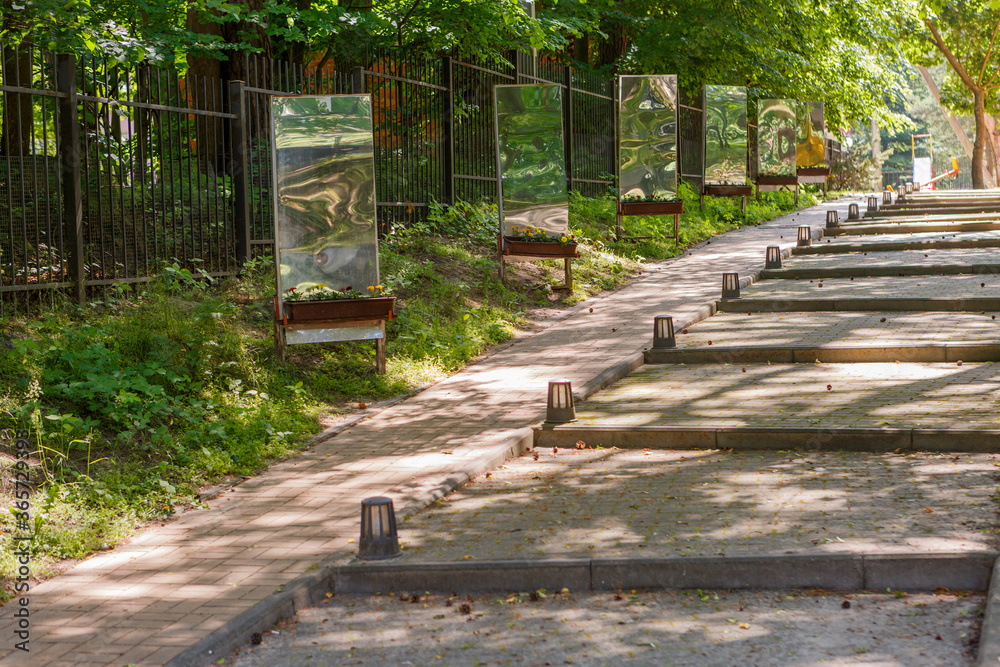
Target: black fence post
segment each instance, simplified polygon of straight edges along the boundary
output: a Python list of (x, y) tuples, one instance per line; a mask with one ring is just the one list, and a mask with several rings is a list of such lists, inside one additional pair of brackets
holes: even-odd
[(351, 94), (365, 94), (365, 84), (364, 67), (355, 67), (352, 69), (351, 88)]
[(62, 218), (70, 278), (74, 285), (73, 289), (75, 300), (82, 306), (86, 301), (86, 284), (83, 228), (78, 106), (75, 56), (71, 54), (57, 54), (56, 59), (56, 90), (62, 94), (58, 99), (59, 120), (58, 137), (63, 193), (63, 205)]
[(564, 136), (567, 189), (571, 191), (574, 187), (573, 160), (573, 134), (574, 128), (573, 121), (572, 66), (564, 66), (564, 84), (565, 88), (564, 107), (563, 111), (564, 117)]
[(236, 118), (230, 119), (230, 135), (232, 143), (232, 161), (230, 165), (230, 174), (233, 181), (234, 203), (234, 225), (236, 237), (236, 259), (240, 268), (250, 259), (250, 247), (251, 233), (250, 228), (249, 175), (249, 150), (247, 130), (247, 116), (245, 83), (239, 80), (229, 81), (229, 103), (230, 111)]
[(451, 57), (443, 57), (442, 62), (442, 79), (447, 89), (443, 95), (442, 113), (443, 145), (442, 175), (443, 179), (443, 196), (446, 204), (451, 205), (455, 203), (455, 188), (454, 165), (455, 150), (454, 131), (455, 118), (454, 113), (454, 102), (455, 98), (453, 68), (453, 62)]

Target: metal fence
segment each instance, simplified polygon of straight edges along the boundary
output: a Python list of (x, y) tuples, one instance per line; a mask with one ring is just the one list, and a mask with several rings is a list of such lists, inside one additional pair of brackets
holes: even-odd
[(614, 182), (616, 167), (614, 80), (574, 70), (521, 52), (499, 63), (465, 63), (446, 58), (427, 59), (395, 50), (371, 50), (355, 68), (317, 70), (249, 56), (243, 62), (244, 81), (220, 81), (143, 64), (49, 53), (41, 49), (0, 47), (0, 313), (18, 303), (67, 290), (80, 302), (107, 286), (148, 281), (170, 262), (216, 275), (233, 275), (248, 257), (269, 253), (273, 238), (269, 95), (370, 93), (373, 102), (379, 222), (384, 229), (425, 217), (432, 201), (495, 199), (497, 190), (492, 104), (494, 84), (548, 82), (564, 85), (568, 187), (590, 195), (604, 194)]

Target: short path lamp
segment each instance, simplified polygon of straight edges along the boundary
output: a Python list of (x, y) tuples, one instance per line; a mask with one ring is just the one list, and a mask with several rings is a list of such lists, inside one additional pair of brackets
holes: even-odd
[(867, 199), (867, 213), (873, 213), (878, 211), (878, 201), (877, 197), (873, 196), (869, 196)]
[(766, 248), (765, 261), (765, 269), (778, 269), (782, 268), (781, 253), (779, 246), (769, 246)]
[(672, 316), (654, 316), (654, 324), (653, 349), (676, 348), (675, 334)]
[(856, 203), (850, 203), (848, 209), (848, 220), (856, 220), (860, 218), (859, 205)]
[(883, 192), (882, 204), (892, 204), (892, 193), (887, 190)]
[(567, 423), (575, 420), (575, 409), (570, 380), (556, 380), (548, 382), (548, 389), (546, 423)]
[(382, 560), (397, 557), (401, 554), (392, 500), (385, 497), (371, 497), (363, 500), (361, 504), (361, 530), (358, 554), (358, 558), (364, 560)]
[(837, 228), (839, 225), (839, 218), (837, 210), (832, 210), (827, 212), (826, 217), (826, 228)]
[(797, 243), (797, 247), (804, 247), (811, 246), (811, 230), (809, 226), (798, 226)]
[(723, 272), (722, 299), (731, 298), (740, 298), (739, 276), (737, 272)]

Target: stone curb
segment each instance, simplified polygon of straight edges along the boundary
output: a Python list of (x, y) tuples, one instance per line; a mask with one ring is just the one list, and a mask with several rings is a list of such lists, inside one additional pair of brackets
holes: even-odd
[(897, 209), (885, 209), (881, 208), (877, 211), (871, 213), (867, 211), (863, 214), (865, 218), (885, 218), (909, 216), (916, 214), (938, 215), (961, 214), (994, 213), (1000, 212), (1000, 208), (995, 203), (991, 205), (970, 205), (966, 206), (956, 205), (947, 205), (920, 207), (909, 207)]
[(845, 236), (855, 236), (885, 234), (898, 234), (914, 232), (947, 232), (954, 233), (967, 232), (990, 231), (1000, 229), (1000, 221), (996, 222), (942, 223), (910, 223), (902, 222), (891, 224), (877, 224), (842, 226), (835, 228), (823, 228), (823, 235), (828, 237)]
[(924, 346), (902, 345), (880, 345), (871, 347), (829, 346), (755, 346), (733, 347), (718, 346), (706, 347), (649, 349), (643, 353), (646, 364), (780, 363), (876, 363), (909, 362), (932, 363), (957, 362), (991, 362), (1000, 361), (1000, 342), (995, 344), (983, 343), (959, 343), (929, 344)]
[(666, 426), (622, 427), (592, 427), (570, 424), (535, 428), (534, 447), (574, 448), (579, 440), (592, 447), (616, 447), (622, 449), (686, 449), (778, 450), (794, 448), (819, 451), (906, 452), (928, 451), (937, 452), (992, 453), (1000, 451), (1000, 429), (989, 430), (868, 428), (834, 427), (821, 428), (739, 427), (713, 427), (697, 428)]
[(960, 299), (945, 297), (911, 298), (834, 298), (825, 299), (811, 298), (754, 298), (722, 299), (716, 303), (717, 312), (806, 312), (839, 311), (865, 312), (882, 311), (957, 312), (962, 311), (1000, 311), (1000, 298), (964, 298)]
[(962, 553), (840, 554), (783, 554), (752, 556), (713, 556), (603, 559), (569, 558), (503, 561), (351, 564), (340, 567), (335, 574), (336, 593), (341, 594), (367, 594), (395, 591), (466, 592), (483, 591), (523, 592), (537, 589), (583, 591), (649, 589), (796, 589), (933, 591), (938, 588), (979, 591), (987, 591), (997, 554), (994, 550)]
[(761, 274), (762, 279), (814, 279), (860, 277), (942, 276), (951, 275), (983, 275), (1000, 273), (1000, 264), (972, 264), (950, 265), (941, 264), (935, 265), (871, 266), (815, 268), (798, 268), (764, 269)]
[[(326, 598), (326, 593), (334, 590), (336, 572), (351, 558), (348, 554), (341, 553), (333, 556), (320, 564), (316, 570), (300, 576), (287, 584), (276, 593), (259, 602), (166, 663), (167, 667), (196, 667), (213, 665), (219, 658), (250, 642), (254, 633), (261, 633), (281, 621), (291, 619), (303, 609), (314, 606)], [(432, 502), (513, 456), (519, 455), (532, 446), (532, 430), (526, 427), (509, 433), (498, 442), (482, 449), (483, 455), (467, 462), (463, 470), (449, 474), (437, 482), (404, 496), (396, 510), (398, 515), (403, 518), (410, 516)]]
[(976, 240), (960, 240), (956, 241), (940, 240), (887, 242), (881, 243), (874, 242), (868, 243), (861, 242), (853, 243), (832, 243), (792, 248), (791, 254), (795, 256), (822, 254), (842, 254), (860, 252), (896, 252), (910, 250), (995, 248), (1000, 247), (1000, 239), (980, 239)]
[(983, 667), (990, 665), (997, 665), (1000, 660), (1000, 572), (998, 567), (1000, 558), (994, 566), (987, 598), (976, 665)]

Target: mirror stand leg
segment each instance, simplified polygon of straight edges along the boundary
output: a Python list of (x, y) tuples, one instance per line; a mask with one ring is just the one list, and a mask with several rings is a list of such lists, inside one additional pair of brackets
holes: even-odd
[(284, 334), (284, 328), (281, 323), (275, 320), (274, 325), (274, 336), (275, 346), (279, 354), (279, 358), (283, 361), (285, 360), (286, 352), (286, 346)]
[(386, 349), (385, 326), (385, 322), (381, 321), (380, 326), (383, 336), (375, 340), (376, 356), (376, 372), (380, 375), (386, 375)]
[(564, 258), (564, 273), (565, 285), (568, 290), (572, 291), (573, 287), (572, 266), (570, 258)]
[(680, 215), (675, 213), (674, 216), (674, 238), (675, 246), (679, 245), (679, 235), (680, 219)]

